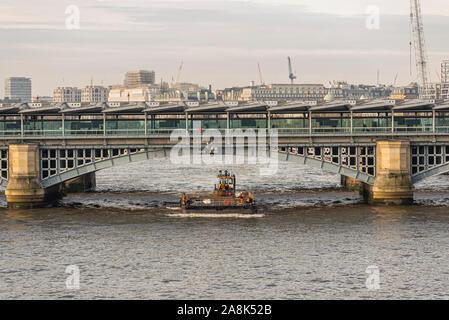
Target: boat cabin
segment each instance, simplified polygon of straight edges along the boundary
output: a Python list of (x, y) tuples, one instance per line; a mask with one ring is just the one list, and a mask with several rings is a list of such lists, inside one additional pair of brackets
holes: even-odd
[(218, 182), (215, 186), (214, 192), (215, 196), (234, 196), (235, 194), (235, 175), (232, 174), (226, 170), (224, 172), (220, 170), (218, 176)]

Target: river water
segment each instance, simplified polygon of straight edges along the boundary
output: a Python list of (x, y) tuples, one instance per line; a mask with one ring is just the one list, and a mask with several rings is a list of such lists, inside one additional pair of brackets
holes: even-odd
[[(449, 176), (434, 177), (418, 185), (413, 206), (401, 207), (374, 207), (363, 204), (358, 194), (341, 190), (339, 177), (297, 164), (281, 163), (278, 174), (270, 177), (260, 176), (258, 168), (250, 165), (230, 166), (238, 178), (238, 188), (254, 191), (260, 209), (257, 215), (249, 216), (231, 212), (226, 216), (185, 214), (176, 207), (182, 191), (209, 190), (215, 182), (218, 167), (207, 166), (176, 167), (163, 160), (154, 160), (108, 169), (97, 173), (97, 192), (68, 196), (54, 207), (27, 211), (7, 209), (3, 195), (0, 202), (0, 299), (75, 299), (88, 298), (111, 299), (333, 299), (449, 299)], [(66, 288), (67, 266), (79, 268), (80, 289)], [(371, 265), (380, 271), (375, 274), (378, 287), (367, 287), (367, 269)]]

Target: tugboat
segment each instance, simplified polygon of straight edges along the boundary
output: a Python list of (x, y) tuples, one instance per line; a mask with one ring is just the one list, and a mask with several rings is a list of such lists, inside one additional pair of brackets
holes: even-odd
[(218, 176), (218, 182), (214, 187), (213, 192), (206, 194), (195, 193), (191, 195), (184, 193), (183, 194), (180, 202), (181, 208), (189, 210), (203, 210), (205, 209), (218, 211), (232, 209), (239, 209), (248, 210), (254, 213), (257, 212), (254, 195), (250, 192), (244, 192), (236, 193), (236, 181), (235, 176), (226, 170), (224, 172), (220, 170)]

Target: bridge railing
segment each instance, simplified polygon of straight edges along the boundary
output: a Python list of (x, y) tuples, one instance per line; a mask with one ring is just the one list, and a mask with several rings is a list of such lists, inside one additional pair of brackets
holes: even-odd
[(24, 130), (23, 133), (24, 136), (61, 136), (62, 134), (62, 130)]
[(81, 136), (85, 135), (100, 136), (104, 136), (104, 130), (102, 129), (79, 129), (77, 130), (66, 130), (64, 131), (64, 135), (71, 136)]
[(312, 133), (315, 134), (321, 134), (319, 133), (326, 134), (350, 134), (351, 130), (350, 128), (342, 127), (332, 127), (330, 128), (326, 127), (323, 127), (319, 128), (312, 128)]
[[(417, 133), (424, 132), (429, 133), (433, 132), (433, 128), (431, 126), (429, 127), (399, 127), (395, 128), (395, 132), (402, 133), (400, 132), (411, 133)], [(438, 130), (441, 128), (435, 128), (436, 133), (437, 132), (441, 132)]]
[(449, 126), (440, 126), (435, 128), (436, 132), (441, 133), (449, 133)]
[(354, 127), (353, 129), (353, 133), (390, 133), (392, 132), (392, 128), (390, 127)]
[(21, 130), (1, 130), (0, 132), (0, 136), (9, 137), (15, 137), (19, 136), (19, 138), (22, 134)]
[[(174, 129), (135, 129), (131, 128), (127, 129), (110, 129), (96, 128), (94, 129), (65, 129), (39, 130), (35, 129), (31, 130), (27, 129), (23, 130), (18, 129), (6, 130), (0, 130), (0, 138), (34, 137), (38, 136), (53, 137), (58, 137), (65, 136), (69, 137), (84, 136), (91, 136), (95, 137), (104, 136), (142, 136), (146, 137), (157, 136), (170, 136), (175, 129), (184, 132), (187, 130), (178, 128)], [(414, 134), (449, 133), (449, 126), (439, 126), (434, 128), (431, 126), (423, 126), (419, 127), (397, 127), (393, 128), (389, 127), (330, 127), (308, 128), (272, 128), (278, 131), (278, 135), (294, 135), (298, 136), (321, 135), (347, 135), (362, 134), (366, 135), (375, 134), (399, 134), (407, 133)], [(207, 128), (201, 129), (187, 129), (188, 135), (199, 134), (204, 134)], [(257, 133), (264, 132), (268, 133), (268, 128), (239, 128), (244, 132), (250, 129)], [(213, 129), (219, 131), (223, 136), (229, 133), (235, 134), (235, 129)]]
[(304, 135), (308, 135), (309, 133), (309, 128), (276, 128), (277, 131), (278, 129), (278, 134), (285, 135), (285, 134)]

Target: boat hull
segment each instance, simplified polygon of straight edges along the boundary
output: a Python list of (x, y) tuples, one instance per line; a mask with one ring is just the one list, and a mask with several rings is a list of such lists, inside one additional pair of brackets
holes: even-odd
[(211, 211), (220, 212), (233, 210), (233, 212), (237, 210), (243, 212), (257, 212), (256, 206), (254, 202), (243, 201), (243, 200), (237, 197), (223, 197), (203, 196), (205, 197), (197, 196), (191, 196), (184, 199), (189, 199), (187, 200), (181, 201), (181, 207), (186, 210)]
[(222, 206), (202, 205), (187, 205), (182, 207), (182, 208), (187, 210), (214, 211), (223, 211), (238, 210), (254, 212), (258, 212), (255, 206)]

